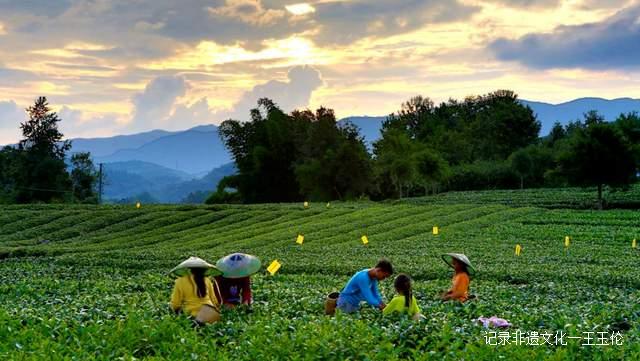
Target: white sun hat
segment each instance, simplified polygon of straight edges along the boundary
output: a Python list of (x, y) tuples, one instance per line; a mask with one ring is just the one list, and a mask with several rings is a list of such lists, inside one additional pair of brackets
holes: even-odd
[(169, 273), (178, 276), (182, 276), (190, 274), (192, 268), (198, 268), (207, 269), (204, 275), (211, 276), (215, 276), (220, 275), (223, 273), (213, 265), (198, 257), (192, 256), (187, 259), (171, 270)]
[(453, 268), (453, 259), (455, 259), (465, 264), (469, 273), (474, 273), (475, 269), (474, 268), (469, 260), (466, 255), (459, 253), (448, 253), (443, 255), (442, 254), (442, 258), (449, 266)]

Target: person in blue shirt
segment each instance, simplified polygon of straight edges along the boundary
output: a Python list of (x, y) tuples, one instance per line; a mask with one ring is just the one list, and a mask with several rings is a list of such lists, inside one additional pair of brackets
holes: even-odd
[(348, 313), (354, 313), (360, 309), (360, 303), (364, 301), (370, 305), (379, 309), (383, 310), (386, 306), (382, 299), (378, 289), (378, 282), (390, 277), (393, 273), (393, 268), (390, 262), (385, 259), (381, 259), (374, 268), (361, 270), (354, 275), (340, 293), (337, 302), (337, 308), (343, 312)]

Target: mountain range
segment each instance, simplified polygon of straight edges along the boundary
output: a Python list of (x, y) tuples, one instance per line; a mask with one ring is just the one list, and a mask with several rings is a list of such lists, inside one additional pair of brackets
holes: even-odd
[[(220, 178), (235, 172), (231, 157), (225, 148), (218, 134), (218, 128), (214, 125), (204, 125), (182, 131), (153, 130), (148, 132), (104, 138), (72, 139), (72, 152), (91, 152), (95, 163), (103, 163), (105, 177), (104, 198), (113, 201), (135, 201), (136, 196), (164, 203), (175, 203), (183, 201), (191, 194), (214, 191)], [(596, 110), (611, 122), (620, 114), (640, 110), (640, 99), (622, 98), (610, 100), (599, 98), (581, 98), (569, 102), (558, 104), (521, 100), (523, 104), (531, 107), (541, 124), (541, 135), (547, 135), (556, 120), (562, 124), (581, 119), (584, 113), (590, 110)], [(339, 124), (349, 121), (358, 127), (369, 147), (379, 138), (381, 125), (387, 116), (354, 116), (340, 119)]]

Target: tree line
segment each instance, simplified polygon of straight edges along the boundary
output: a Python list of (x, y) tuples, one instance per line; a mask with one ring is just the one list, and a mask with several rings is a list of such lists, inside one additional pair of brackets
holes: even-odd
[(16, 146), (5, 146), (0, 152), (0, 203), (61, 203), (65, 202), (98, 203), (98, 196), (95, 189), (97, 174), (89, 153), (76, 153), (67, 158), (68, 153), (71, 148), (71, 141), (63, 140), (64, 136), (58, 129), (58, 124), (61, 120), (56, 113), (51, 110), (45, 97), (39, 97), (32, 106), (26, 109), (29, 119), (20, 125), (23, 137)]
[(287, 114), (269, 99), (260, 99), (256, 108), (251, 110), (249, 123), (230, 119), (222, 123), (219, 134), (237, 165), (238, 173), (223, 179), (207, 202), (241, 202), (245, 203), (346, 200), (362, 198), (377, 200), (427, 195), (444, 191), (540, 187), (597, 186), (598, 206), (603, 207), (602, 190), (604, 186), (624, 187), (636, 181), (640, 162), (640, 118), (637, 113), (622, 114), (613, 122), (607, 122), (595, 110), (584, 114), (584, 119), (574, 121), (565, 126), (557, 122), (548, 136), (539, 137), (541, 126), (531, 108), (522, 104), (514, 92), (505, 89), (484, 95), (468, 97), (461, 101), (451, 99), (438, 105), (428, 98), (417, 96), (404, 103), (383, 122), (380, 139), (374, 143), (372, 153), (368, 152), (363, 138), (356, 127), (349, 123), (339, 124), (332, 109), (297, 110)]
[[(451, 99), (437, 105), (428, 98), (417, 96), (403, 103), (398, 111), (390, 114), (382, 124), (381, 135), (369, 151), (357, 127), (348, 122), (338, 123), (333, 110), (322, 107), (316, 110), (297, 110), (286, 114), (270, 99), (260, 99), (256, 108), (250, 111), (250, 121), (227, 120), (220, 125), (219, 135), (235, 161), (237, 173), (222, 179), (206, 202), (211, 203), (255, 203), (370, 199), (378, 200), (428, 195), (446, 191), (581, 186), (596, 186), (599, 207), (605, 206), (602, 195), (604, 186), (624, 188), (637, 180), (640, 163), (640, 117), (637, 113), (621, 114), (614, 122), (608, 122), (594, 110), (586, 113), (583, 118), (564, 125), (556, 123), (548, 135), (539, 137), (540, 125), (531, 108), (522, 104), (513, 91), (501, 90), (485, 95), (468, 97), (461, 101)], [(59, 117), (50, 108), (46, 98), (40, 97), (27, 110), (28, 120), (20, 125), (23, 137), (17, 145), (4, 147), (0, 152), (0, 203), (69, 202), (97, 203), (99, 195), (96, 189), (97, 173), (89, 153), (70, 154), (71, 144), (58, 129)]]

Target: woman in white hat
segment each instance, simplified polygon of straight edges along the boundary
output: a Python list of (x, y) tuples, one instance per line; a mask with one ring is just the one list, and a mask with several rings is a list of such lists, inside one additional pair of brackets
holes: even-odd
[(221, 276), (216, 277), (216, 282), (220, 285), (223, 304), (228, 307), (231, 308), (241, 304), (248, 306), (252, 303), (252, 294), (250, 276), (260, 270), (261, 266), (260, 260), (256, 257), (248, 254), (240, 253), (233, 253), (222, 258), (217, 261), (216, 266), (222, 272)]
[(218, 285), (211, 280), (210, 276), (215, 276), (222, 273), (214, 266), (200, 258), (196, 257), (190, 257), (172, 270), (171, 273), (177, 276), (171, 297), (170, 306), (177, 313), (184, 312), (192, 317), (199, 323), (212, 323), (220, 320), (220, 307), (221, 301), (218, 296), (220, 291), (214, 292), (214, 285), (217, 290)]
[(454, 276), (453, 276), (451, 289), (446, 292), (442, 295), (442, 300), (446, 301), (449, 300), (456, 300), (462, 302), (464, 302), (471, 298), (468, 293), (470, 280), (469, 273), (474, 270), (468, 258), (463, 254), (453, 253), (442, 255), (444, 261), (455, 270)]

